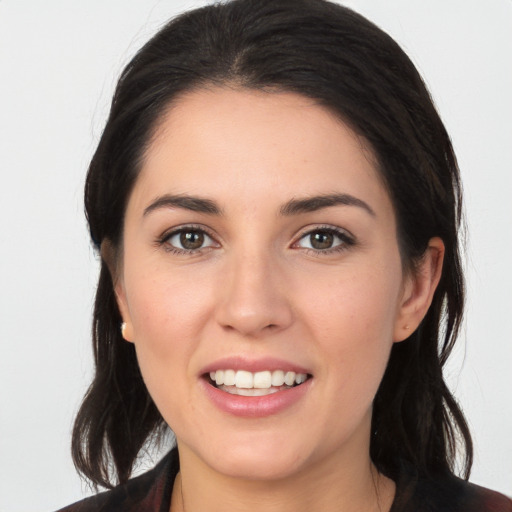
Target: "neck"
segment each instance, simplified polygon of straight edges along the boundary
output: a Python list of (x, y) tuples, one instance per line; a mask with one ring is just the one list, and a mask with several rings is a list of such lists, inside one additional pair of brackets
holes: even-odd
[(224, 475), (201, 463), (193, 453), (180, 447), (180, 461), (181, 469), (175, 481), (171, 506), (171, 512), (197, 512), (207, 510), (211, 512), (223, 512), (227, 510), (248, 512), (265, 510), (267, 512), (389, 512), (395, 492), (395, 483), (379, 473), (368, 458), (352, 458), (349, 464), (341, 466), (337, 457), (307, 466), (307, 470), (279, 480), (249, 480)]

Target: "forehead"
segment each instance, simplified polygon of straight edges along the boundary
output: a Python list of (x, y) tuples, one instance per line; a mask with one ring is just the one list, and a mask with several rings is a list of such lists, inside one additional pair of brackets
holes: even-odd
[(388, 201), (372, 152), (367, 144), (333, 113), (313, 100), (294, 93), (284, 92), (266, 92), (243, 89), (211, 88), (186, 93), (173, 103), (160, 121), (146, 152), (138, 182), (138, 190), (148, 194), (176, 193), (227, 196), (248, 201), (260, 196), (268, 199), (285, 200), (291, 197), (339, 192), (371, 196), (383, 196)]

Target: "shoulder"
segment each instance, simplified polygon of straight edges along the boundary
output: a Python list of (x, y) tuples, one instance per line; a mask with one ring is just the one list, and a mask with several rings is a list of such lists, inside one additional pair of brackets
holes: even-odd
[(157, 512), (169, 509), (173, 482), (179, 468), (178, 455), (176, 450), (172, 450), (153, 469), (110, 490), (85, 499), (63, 508), (57, 512), (144, 512)]
[(512, 512), (512, 500), (499, 493), (471, 483), (450, 475), (433, 478), (410, 478), (397, 483), (397, 494), (391, 512)]
[(484, 488), (474, 484), (463, 482), (467, 487), (467, 507), (465, 510), (469, 511), (474, 510), (493, 512), (512, 512), (512, 500), (504, 495), (486, 488)]

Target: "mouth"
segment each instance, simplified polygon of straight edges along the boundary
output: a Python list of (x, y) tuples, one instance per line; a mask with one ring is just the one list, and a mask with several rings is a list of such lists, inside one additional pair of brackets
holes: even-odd
[(246, 370), (220, 369), (208, 373), (203, 376), (210, 385), (220, 390), (233, 395), (252, 397), (256, 397), (265, 396), (300, 386), (312, 377), (310, 374), (291, 371), (280, 370), (251, 372)]

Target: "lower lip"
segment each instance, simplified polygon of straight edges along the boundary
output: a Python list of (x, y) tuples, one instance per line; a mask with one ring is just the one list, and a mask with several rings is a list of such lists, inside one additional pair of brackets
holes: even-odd
[(312, 379), (310, 378), (300, 385), (264, 396), (243, 396), (231, 394), (221, 390), (211, 385), (204, 379), (202, 379), (202, 385), (207, 395), (214, 405), (223, 411), (236, 416), (243, 417), (263, 417), (276, 414), (290, 407), (300, 401), (308, 391), (311, 384)]

